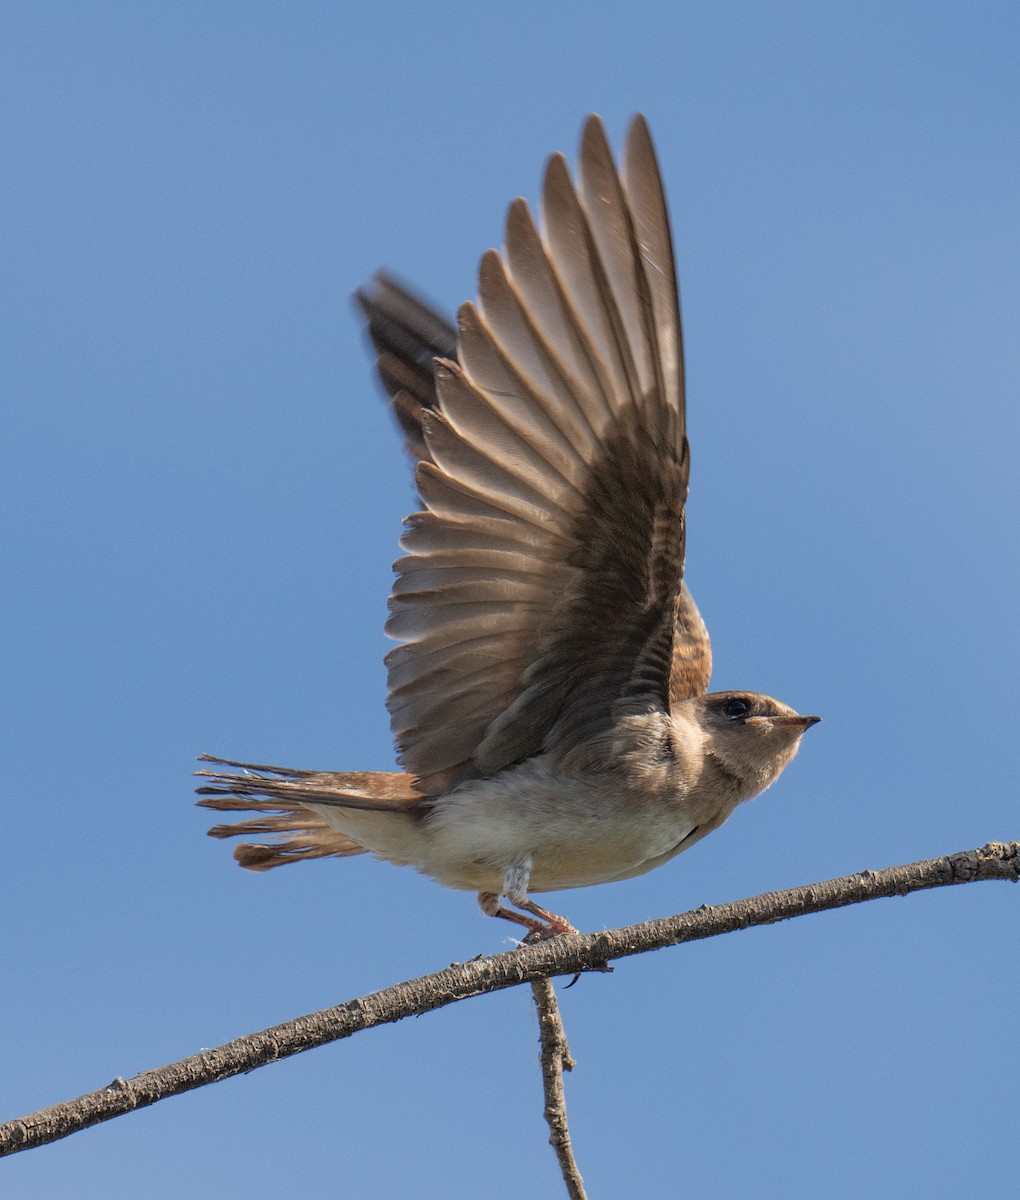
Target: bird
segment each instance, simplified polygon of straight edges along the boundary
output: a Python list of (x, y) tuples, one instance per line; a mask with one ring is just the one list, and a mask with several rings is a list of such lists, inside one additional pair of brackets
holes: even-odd
[(256, 815), (208, 830), (212, 837), (262, 837), (234, 848), (239, 865), (260, 872), (294, 862), (364, 853), (412, 867), (447, 887), (476, 892), (481, 911), (525, 928), (525, 942), (578, 933), (568, 919), (536, 903), (533, 895), (629, 879), (664, 864), (722, 825), (738, 805), (767, 789), (796, 755), (803, 733), (819, 720), (754, 691), (708, 692), (712, 653), (706, 627), (683, 578), (690, 451), (686, 430), (683, 335), (671, 229), (659, 166), (647, 121), (639, 113), (630, 123), (618, 167), (601, 118), (592, 114), (583, 125), (576, 183), (561, 153), (546, 162), (538, 222), (523, 198), (508, 208), (503, 247), (481, 257), (476, 301), (459, 308), (456, 328), (414, 291), (383, 271), (356, 295), (377, 355), (377, 369), (412, 459), (420, 509), (406, 518), (389, 606), (388, 708), (400, 772), (328, 772), (249, 764), (203, 754), (201, 806)]

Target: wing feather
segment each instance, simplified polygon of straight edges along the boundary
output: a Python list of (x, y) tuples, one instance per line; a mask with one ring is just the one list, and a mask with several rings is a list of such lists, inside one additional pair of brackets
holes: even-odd
[(384, 272), (377, 272), (369, 286), (358, 291), (354, 298), (368, 321), (369, 334), (377, 353), (377, 367), (380, 378), (390, 398), (392, 409), (403, 431), (407, 450), (416, 461), (427, 457), (422, 428), (422, 414), (436, 407), (436, 360), (456, 357), (457, 331), (426, 302)]
[(591, 117), (583, 134), (577, 189), (561, 155), (549, 159), (542, 195), (543, 233), (539, 233), (523, 200), (510, 205), (503, 253), (489, 252), (480, 263), (478, 304), (461, 308), (456, 360), (434, 363), (435, 403), (419, 420), (426, 453), (415, 474), (424, 509), (406, 521), (387, 631), (401, 642), (388, 656), (391, 720), (402, 763), (425, 795), (434, 795), (469, 777), (490, 774), (533, 754), (548, 752), (564, 769), (624, 713), (658, 707), (707, 689), (708, 641), (693, 601), (681, 587), (689, 461), (685, 429), (679, 301), (663, 190), (646, 124), (637, 117), (628, 135), (622, 171), (617, 172), (600, 119)]
[(663, 389), (668, 410), (677, 413), (682, 421), (685, 413), (683, 347), (678, 288), (669, 218), (663, 186), (648, 125), (643, 116), (638, 115), (631, 123), (625, 145), (623, 183), (643, 268), (643, 279), (647, 285), (656, 345), (655, 364), (661, 375), (660, 385)]
[[(563, 381), (563, 389), (557, 392), (560, 413), (565, 420), (574, 415), (588, 427), (588, 446), (596, 446), (610, 413), (601, 382), (592, 365), (591, 353), (549, 259), (526, 202), (519, 198), (509, 208), (502, 262), (524, 318), (539, 335)], [(503, 322), (504, 336), (511, 337), (511, 324)], [(492, 313), (483, 293), (483, 306), (488, 316)]]
[(585, 209), (591, 216), (591, 231), (605, 277), (601, 287), (609, 293), (604, 307), (613, 317), (613, 333), (634, 399), (649, 395), (660, 384), (655, 364), (657, 347), (654, 326), (648, 321), (646, 284), (643, 278), (643, 262), (635, 255), (633, 223), (613, 161), (602, 122), (591, 121), (585, 126), (580, 163), (580, 194)]

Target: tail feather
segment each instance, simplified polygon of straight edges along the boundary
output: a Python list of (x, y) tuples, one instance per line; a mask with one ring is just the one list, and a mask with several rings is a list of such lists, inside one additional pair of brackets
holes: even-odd
[(326, 857), (344, 857), (365, 853), (365, 848), (353, 843), (333, 849), (333, 842), (344, 842), (343, 835), (333, 833), (328, 835), (296, 838), (270, 845), (243, 843), (234, 848), (234, 860), (244, 869), (261, 872), (283, 865)]
[(411, 776), (405, 773), (363, 772), (335, 773), (272, 767), (220, 759), (202, 754), (199, 761), (240, 768), (246, 773), (240, 775), (200, 769), (195, 775), (210, 781), (196, 789), (197, 794), (208, 798), (197, 802), (202, 806), (212, 808), (244, 807), (240, 805), (222, 804), (212, 798), (264, 797), (287, 805), (304, 804), (379, 812), (406, 812), (421, 805), (425, 797), (414, 787)]
[(379, 813), (414, 813), (420, 809), (422, 798), (407, 775), (372, 772), (342, 773), (315, 772), (242, 763), (203, 755), (199, 761), (240, 768), (246, 773), (240, 775), (204, 770), (195, 774), (211, 781), (197, 789), (199, 806), (222, 812), (251, 812), (261, 814), (239, 823), (214, 825), (207, 833), (215, 838), (265, 836), (275, 839), (271, 844), (242, 843), (234, 849), (234, 859), (245, 869), (262, 871), (290, 863), (325, 857), (345, 857), (366, 852), (366, 846), (331, 826), (323, 816), (306, 805)]

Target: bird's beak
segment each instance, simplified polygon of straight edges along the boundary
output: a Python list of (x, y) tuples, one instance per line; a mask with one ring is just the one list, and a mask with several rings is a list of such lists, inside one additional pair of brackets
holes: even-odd
[(798, 716), (782, 716), (770, 718), (772, 724), (793, 729), (799, 729), (802, 733), (815, 724), (820, 722), (821, 718), (813, 715), (805, 716)]
[(798, 730), (802, 733), (822, 719), (817, 716), (808, 716), (792, 715), (790, 716), (754, 716), (746, 718), (744, 724), (749, 725), (763, 725), (767, 724), (776, 727)]

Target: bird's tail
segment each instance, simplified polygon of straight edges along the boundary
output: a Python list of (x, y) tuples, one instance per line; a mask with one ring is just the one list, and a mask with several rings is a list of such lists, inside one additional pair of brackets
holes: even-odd
[[(207, 832), (215, 838), (265, 835), (275, 839), (268, 844), (241, 843), (234, 850), (235, 860), (244, 868), (260, 871), (293, 862), (324, 857), (346, 857), (370, 850), (399, 862), (405, 858), (400, 851), (409, 831), (408, 823), (415, 826), (423, 810), (423, 797), (414, 787), (410, 775), (377, 772), (327, 773), (243, 763), (202, 754), (201, 762), (241, 769), (241, 774), (206, 769), (195, 773), (208, 781), (198, 788), (200, 806), (218, 811), (259, 813), (239, 823), (216, 825)], [(364, 835), (361, 841), (351, 834), (355, 832)]]

